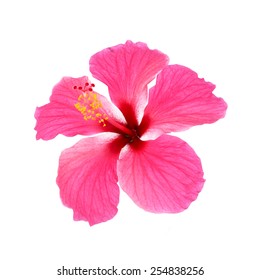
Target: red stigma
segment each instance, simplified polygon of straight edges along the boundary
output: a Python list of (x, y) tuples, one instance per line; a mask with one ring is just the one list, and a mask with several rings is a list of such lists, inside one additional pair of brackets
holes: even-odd
[(73, 89), (76, 89), (86, 91), (93, 91), (93, 88), (91, 87), (95, 87), (95, 84), (91, 83), (93, 84), (89, 84), (87, 81), (84, 85), (84, 87), (82, 86), (75, 86), (77, 85), (73, 86)]

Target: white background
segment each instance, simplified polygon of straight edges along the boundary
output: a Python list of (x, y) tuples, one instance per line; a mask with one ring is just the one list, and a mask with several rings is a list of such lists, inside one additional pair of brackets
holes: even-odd
[[(91, 268), (111, 266), (148, 269), (152, 266), (203, 266), (206, 275), (187, 279), (259, 279), (259, 216), (260, 212), (259, 193), (259, 159), (260, 155), (259, 142), (259, 62), (259, 29), (260, 23), (258, 1), (188, 1), (146, 0), (117, 1), (113, 0), (71, 1), (2, 1), (0, 5), (0, 56), (1, 102), (0, 119), (1, 123), (0, 154), (1, 165), (0, 182), (0, 254), (2, 258), (0, 264), (0, 279), (13, 279), (152, 279), (152, 276), (132, 277), (69, 277), (57, 276), (57, 269), (62, 266)], [(188, 142), (202, 159), (206, 181), (203, 191), (187, 211), (176, 215), (157, 215), (148, 213), (138, 208), (122, 191), (118, 215), (110, 221), (91, 227), (85, 222), (73, 222), (72, 211), (61, 204), (58, 189), (55, 182), (59, 155), (62, 150), (71, 146), (83, 137), (68, 138), (61, 136), (49, 142), (35, 140), (34, 117), (35, 107), (47, 103), (53, 86), (64, 76), (78, 77), (89, 74), (88, 61), (91, 55), (104, 48), (124, 42), (128, 39), (146, 42), (150, 48), (159, 49), (169, 56), (172, 64), (178, 63), (189, 67), (207, 80), (217, 85), (215, 94), (224, 98), (229, 106), (226, 118), (214, 124), (197, 127), (176, 135)], [(107, 88), (93, 79), (99, 92), (106, 94)], [(183, 275), (178, 277), (167, 276), (165, 279), (186, 279)]]

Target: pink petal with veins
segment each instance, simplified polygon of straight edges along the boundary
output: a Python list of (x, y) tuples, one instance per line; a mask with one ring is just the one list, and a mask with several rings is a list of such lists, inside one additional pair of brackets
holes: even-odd
[[(75, 78), (65, 77), (54, 87), (50, 99), (50, 103), (36, 109), (35, 116), (37, 122), (35, 128), (37, 132), (36, 138), (41, 139), (48, 140), (53, 138), (60, 134), (67, 136), (84, 135), (92, 135), (97, 133), (115, 130), (113, 126), (105, 120), (112, 118), (114, 122), (118, 122), (124, 124), (125, 120), (121, 112), (110, 102), (103, 96), (93, 91), (93, 86), (87, 77)], [(86, 84), (90, 84), (87, 87)]]
[(66, 206), (72, 208), (74, 212), (74, 220), (82, 220), (87, 221), (92, 225), (106, 221), (112, 218), (116, 215), (119, 198), (119, 189), (117, 183), (116, 165), (120, 151), (124, 143), (121, 137), (115, 134), (109, 133), (105, 135), (83, 139), (73, 146), (63, 151), (60, 157), (57, 181), (60, 191), (61, 199)]
[(126, 44), (122, 44), (109, 48), (107, 48), (93, 55), (90, 60), (90, 70), (94, 77), (105, 83), (108, 86), (110, 95), (113, 102), (123, 113), (129, 125), (134, 126), (142, 118), (144, 107), (146, 106), (148, 96), (147, 87), (148, 83), (154, 79), (156, 74), (168, 64), (168, 57), (164, 54), (157, 50), (150, 50), (145, 43), (134, 43), (128, 40)]
[(150, 139), (150, 137), (158, 136), (165, 133), (184, 130), (196, 125), (212, 123), (224, 117), (227, 107), (227, 105), (223, 99), (215, 96), (212, 92), (216, 86), (198, 77), (197, 73), (186, 67), (178, 65), (170, 65), (163, 69), (163, 71), (158, 75), (156, 84), (150, 91), (149, 102), (145, 110), (144, 117), (141, 126), (147, 126), (148, 129), (142, 139)]
[(192, 201), (196, 199), (204, 184), (203, 172), (200, 160), (192, 148), (187, 143), (176, 137), (167, 135), (163, 135), (155, 140), (141, 142), (125, 147), (121, 152), (118, 164), (118, 173), (119, 183), (122, 188), (133, 200), (136, 204), (145, 210), (157, 213), (176, 213), (182, 211), (188, 207)]

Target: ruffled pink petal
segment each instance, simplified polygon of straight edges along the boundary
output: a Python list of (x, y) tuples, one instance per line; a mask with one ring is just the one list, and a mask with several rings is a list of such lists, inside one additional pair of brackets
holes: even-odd
[(224, 117), (227, 107), (227, 105), (223, 99), (215, 96), (212, 92), (216, 86), (211, 83), (207, 82), (203, 79), (198, 78), (198, 74), (186, 67), (178, 65), (170, 65), (163, 69), (163, 71), (158, 75), (156, 84), (150, 91), (149, 100), (140, 129), (146, 131), (146, 132), (142, 139), (150, 139), (150, 137), (164, 133), (184, 130), (196, 125), (212, 123)]
[(121, 44), (110, 48), (105, 49), (92, 56), (90, 60), (90, 70), (94, 77), (105, 83), (108, 86), (110, 95), (112, 100), (123, 113), (129, 125), (136, 125), (141, 116), (142, 117), (144, 108), (147, 103), (147, 85), (155, 76), (160, 70), (168, 64), (168, 57), (164, 54), (157, 50), (150, 50), (145, 43), (134, 43), (128, 40), (125, 44)]
[(63, 151), (60, 157), (57, 181), (60, 191), (60, 195), (63, 202), (66, 206), (73, 209), (74, 213), (74, 220), (82, 220), (87, 221), (92, 225), (106, 221), (114, 217), (117, 212), (117, 207), (119, 200), (119, 189), (117, 183), (116, 165), (121, 148), (123, 144), (120, 137), (108, 133), (110, 136), (99, 136), (83, 139), (72, 147)]
[(118, 165), (118, 173), (119, 183), (122, 188), (133, 200), (137, 205), (146, 210), (151, 212), (160, 213), (164, 212), (169, 213), (176, 213), (182, 211), (188, 207), (192, 201), (196, 199), (204, 184), (203, 172), (200, 160), (192, 148), (186, 143), (179, 138), (167, 135), (163, 135), (155, 140), (140, 142), (135, 144), (129, 145), (122, 150)]
[[(53, 138), (60, 134), (67, 136), (84, 135), (90, 135), (106, 131), (114, 131), (114, 127), (107, 121), (110, 118), (117, 122), (126, 123), (121, 112), (103, 96), (95, 92), (91, 87), (91, 83), (87, 77), (75, 78), (65, 77), (54, 87), (50, 99), (50, 103), (36, 109), (35, 116), (37, 122), (35, 128), (37, 132), (36, 138), (41, 139), (48, 140)], [(90, 86), (85, 86), (87, 82)]]

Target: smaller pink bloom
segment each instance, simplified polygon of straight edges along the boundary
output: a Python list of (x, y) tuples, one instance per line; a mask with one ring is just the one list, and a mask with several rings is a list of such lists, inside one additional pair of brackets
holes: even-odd
[[(72, 147), (63, 151), (60, 157), (57, 181), (63, 203), (74, 210), (74, 219), (87, 221), (92, 225), (109, 220), (116, 215), (119, 201), (119, 185), (128, 194), (137, 205), (147, 211), (158, 213), (178, 213), (189, 207), (190, 203), (196, 199), (204, 183), (201, 161), (192, 148), (184, 141), (166, 133), (182, 131), (196, 125), (212, 123), (225, 116), (227, 106), (224, 100), (215, 96), (212, 92), (216, 86), (198, 77), (196, 73), (188, 68), (178, 65), (168, 65), (168, 56), (157, 50), (150, 50), (146, 44), (127, 41), (126, 43), (105, 49), (92, 56), (90, 60), (90, 70), (93, 76), (107, 85), (112, 102), (95, 91), (95, 86), (88, 77), (74, 78), (65, 77), (54, 87), (49, 103), (35, 110), (37, 139), (49, 140), (60, 134), (67, 136), (81, 135), (92, 136), (81, 140)], [(156, 85), (148, 91), (148, 84), (157, 76)]]

